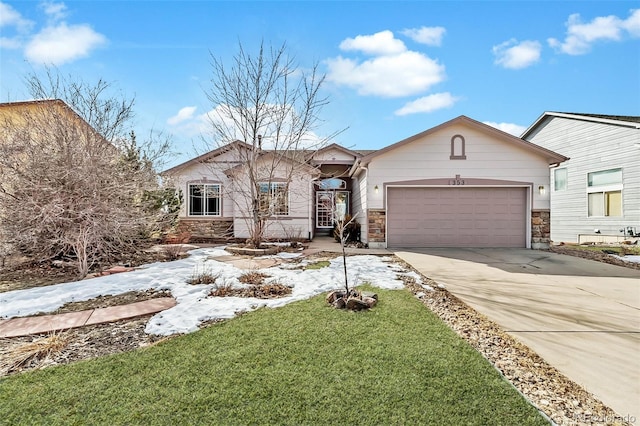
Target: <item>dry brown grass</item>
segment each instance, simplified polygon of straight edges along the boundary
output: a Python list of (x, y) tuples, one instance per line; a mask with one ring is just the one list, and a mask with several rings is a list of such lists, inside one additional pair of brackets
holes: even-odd
[(4, 375), (19, 371), (23, 368), (27, 367), (32, 368), (41, 368), (49, 364), (51, 357), (65, 348), (69, 342), (69, 336), (62, 332), (53, 332), (46, 337), (38, 338), (31, 342), (9, 345), (2, 345), (2, 349), (0, 349), (0, 375)]
[(224, 285), (216, 286), (216, 288), (209, 293), (210, 296), (221, 297), (227, 297), (231, 296), (253, 298), (266, 299), (282, 297), (292, 293), (292, 289), (288, 286), (276, 282), (257, 285), (251, 285), (245, 288), (233, 288), (229, 285)]
[(219, 284), (215, 286), (215, 288), (208, 294), (211, 296), (218, 297), (222, 297), (233, 296), (236, 290), (233, 289), (231, 284), (225, 283), (221, 284)]
[(239, 277), (239, 281), (244, 284), (261, 285), (263, 284), (265, 279), (270, 277), (269, 275), (256, 271), (251, 271), (244, 274)]
[(270, 283), (266, 284), (258, 285), (253, 285), (247, 289), (244, 289), (242, 295), (244, 297), (251, 297), (264, 299), (269, 298), (273, 298), (286, 296), (292, 292), (291, 288), (285, 285), (278, 283)]
[(201, 271), (196, 270), (192, 275), (192, 277), (186, 283), (196, 285), (199, 284), (215, 284), (220, 275), (216, 273), (209, 269), (205, 269)]

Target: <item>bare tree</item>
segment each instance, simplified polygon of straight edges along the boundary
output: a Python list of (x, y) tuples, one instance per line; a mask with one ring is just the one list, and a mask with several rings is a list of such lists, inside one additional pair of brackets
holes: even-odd
[(33, 99), (61, 99), (88, 123), (94, 130), (108, 141), (114, 141), (125, 138), (129, 132), (135, 115), (134, 110), (135, 98), (130, 98), (123, 95), (115, 95), (113, 84), (102, 79), (94, 83), (61, 74), (57, 68), (45, 67), (43, 74), (31, 73), (25, 77), (26, 88)]
[(282, 209), (294, 181), (301, 176), (301, 165), (305, 163), (308, 153), (325, 145), (335, 134), (322, 138), (313, 134), (320, 123), (319, 112), (329, 101), (319, 93), (325, 77), (319, 74), (317, 64), (307, 70), (300, 69), (293, 58), (288, 56), (286, 45), (275, 48), (266, 49), (262, 43), (256, 56), (247, 53), (241, 44), (231, 66), (226, 68), (222, 60), (211, 55), (213, 78), (206, 94), (213, 108), (209, 115), (213, 142), (219, 147), (234, 141), (243, 141), (234, 145), (241, 167), (235, 171), (243, 175), (233, 180), (234, 202), (247, 220), (250, 244), (258, 248), (263, 240), (270, 219)]
[[(146, 239), (166, 218), (153, 194), (161, 194), (151, 157), (141, 150), (133, 133), (127, 135), (124, 131), (131, 123), (133, 101), (117, 100), (108, 96), (105, 83), (101, 80), (94, 86), (55, 79), (47, 73), (53, 96), (71, 95), (71, 105), (55, 100), (29, 102), (15, 106), (1, 115), (0, 130), (5, 155), (0, 157), (0, 191), (2, 228), (10, 243), (22, 252), (41, 259), (67, 258), (77, 264), (79, 275), (83, 278), (96, 263), (113, 261), (138, 250), (138, 244)], [(36, 75), (28, 80), (35, 96), (51, 99), (44, 91), (45, 87)], [(113, 139), (107, 140), (97, 129), (98, 127)]]

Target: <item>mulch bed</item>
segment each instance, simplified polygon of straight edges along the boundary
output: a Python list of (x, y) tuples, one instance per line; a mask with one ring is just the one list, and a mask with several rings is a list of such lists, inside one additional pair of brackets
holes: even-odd
[(640, 270), (640, 263), (627, 262), (600, 251), (582, 249), (567, 245), (561, 245), (557, 246), (551, 246), (549, 251), (556, 253), (578, 257), (596, 261), (624, 267), (634, 269)]

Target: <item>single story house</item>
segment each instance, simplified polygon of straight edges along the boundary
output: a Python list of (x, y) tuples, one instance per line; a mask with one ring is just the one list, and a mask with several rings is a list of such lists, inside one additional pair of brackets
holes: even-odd
[(558, 167), (551, 170), (551, 180), (550, 206), (553, 213), (551, 217), (551, 239), (555, 242), (617, 242), (640, 235), (640, 117), (552, 112), (544, 112), (523, 134), (521, 138), (550, 150), (559, 151), (571, 157)]
[(240, 141), (235, 141), (163, 172), (163, 176), (184, 194), (184, 201), (180, 216), (180, 228), (196, 236), (215, 237), (228, 236), (248, 238), (247, 221), (250, 217), (246, 194), (246, 158), (257, 154), (258, 164), (264, 164), (259, 191), (275, 201), (265, 236), (272, 238), (311, 238), (332, 229), (334, 213), (354, 215), (361, 225), (361, 239), (371, 247), (516, 247), (541, 248), (548, 245), (550, 212), (549, 185), (549, 167), (563, 163), (567, 157), (464, 116), (459, 117), (376, 151), (357, 151), (333, 144), (314, 152), (287, 153), (264, 151), (257, 153), (253, 146)]

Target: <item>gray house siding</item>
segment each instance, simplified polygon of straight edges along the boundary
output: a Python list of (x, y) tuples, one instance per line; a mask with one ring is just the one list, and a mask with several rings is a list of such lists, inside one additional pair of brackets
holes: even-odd
[[(551, 168), (551, 239), (555, 242), (578, 242), (581, 235), (583, 240), (604, 236), (613, 237), (623, 237), (624, 233), (619, 230), (632, 226), (640, 233), (640, 129), (629, 123), (619, 125), (608, 122), (597, 122), (548, 115), (526, 132), (523, 138), (531, 142), (571, 158), (557, 167), (567, 169), (567, 184), (565, 190), (555, 190), (555, 169)], [(606, 216), (588, 217), (588, 173), (612, 169), (622, 169), (622, 216)]]

